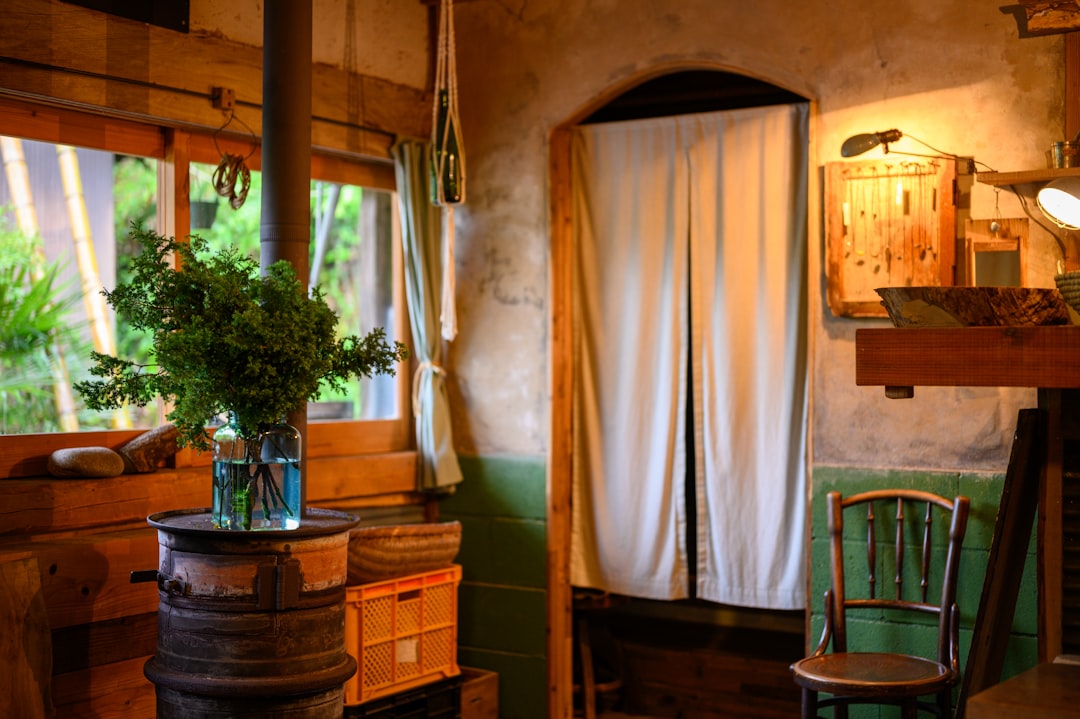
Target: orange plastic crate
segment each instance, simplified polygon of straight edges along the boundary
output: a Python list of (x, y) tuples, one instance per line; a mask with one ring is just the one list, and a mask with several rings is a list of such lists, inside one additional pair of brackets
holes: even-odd
[(346, 587), (346, 650), (357, 660), (357, 674), (345, 684), (345, 705), (355, 705), (460, 674), (456, 658), (457, 638), (457, 589), (461, 579), (461, 566), (453, 565), (446, 568), (372, 583)]

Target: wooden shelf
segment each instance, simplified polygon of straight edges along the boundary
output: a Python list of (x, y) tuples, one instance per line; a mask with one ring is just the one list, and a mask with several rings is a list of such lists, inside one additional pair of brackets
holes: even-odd
[(1005, 172), (985, 172), (976, 174), (976, 178), (978, 182), (995, 186), (1004, 186), (1031, 183), (1041, 183), (1068, 176), (1080, 176), (1080, 167), (1072, 168), (1042, 169)]
[(1033, 327), (893, 328), (856, 330), (856, 384), (860, 386), (883, 386), (887, 388), (912, 388), (916, 386), (980, 386), (1066, 388), (1080, 388), (1080, 326), (1045, 326)]

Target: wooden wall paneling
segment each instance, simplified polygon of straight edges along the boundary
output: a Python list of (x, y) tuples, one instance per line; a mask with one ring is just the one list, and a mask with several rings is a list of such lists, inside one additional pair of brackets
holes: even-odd
[(32, 538), (21, 546), (32, 551), (37, 559), (41, 575), (41, 584), (52, 630), (157, 611), (158, 593), (155, 584), (131, 584), (131, 571), (156, 570), (158, 566), (158, 543), (156, 531), (148, 527), (101, 534), (87, 534), (63, 538)]
[[(146, 119), (164, 119), (177, 124), (216, 129), (223, 125), (225, 117), (211, 102), (212, 87), (226, 87), (236, 92), (235, 116), (261, 135), (262, 49), (207, 35), (183, 34), (67, 6), (30, 0), (9, 0), (5, 5), (5, 31), (0, 37), (0, 67), (0, 87), (11, 93)], [(430, 93), (378, 78), (351, 75), (343, 69), (313, 62), (312, 141), (314, 146), (387, 159), (394, 136), (426, 137), (430, 132)], [(351, 115), (345, 90), (349, 82), (358, 83), (362, 99), (360, 116)]]
[[(349, 456), (375, 452), (389, 448), (400, 450), (410, 447), (412, 441), (413, 429), (411, 412), (404, 412), (402, 419), (394, 420), (355, 422), (309, 422), (307, 450), (310, 458), (320, 457)], [(401, 406), (410, 407), (409, 403)]]
[(145, 526), (145, 517), (152, 513), (180, 507), (205, 506), (210, 498), (210, 477), (208, 467), (185, 470), (162, 470), (148, 474), (129, 474), (111, 478), (58, 480), (51, 478), (13, 479), (0, 480), (0, 540), (17, 535), (36, 535), (48, 532), (64, 532), (135, 524)]
[(54, 695), (58, 717), (92, 717), (96, 719), (153, 719), (156, 715), (156, 697), (154, 685), (143, 675), (143, 667), (149, 656), (107, 664), (103, 664), (86, 669), (54, 676)]
[(308, 497), (310, 501), (323, 502), (378, 495), (411, 492), (415, 490), (416, 456), (415, 452), (397, 452), (384, 454), (348, 456), (309, 460), (308, 471)]
[(58, 628), (52, 631), (53, 655), (53, 674), (70, 674), (104, 664), (114, 664), (135, 658), (145, 657), (155, 653), (157, 641), (158, 613), (156, 611), (85, 624)]
[(0, 715), (25, 719), (45, 719), (53, 716), (51, 685), (52, 665), (51, 646), (46, 609), (39, 581), (38, 563), (33, 556), (0, 561), (0, 621), (5, 629), (0, 634), (0, 683), (8, 690), (0, 692)]

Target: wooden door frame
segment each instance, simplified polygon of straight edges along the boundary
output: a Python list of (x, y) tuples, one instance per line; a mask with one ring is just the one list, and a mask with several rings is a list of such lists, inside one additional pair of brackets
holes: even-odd
[[(546, 518), (547, 564), (547, 645), (548, 719), (573, 719), (573, 637), (572, 592), (570, 581), (571, 511), (571, 483), (573, 459), (573, 303), (572, 298), (573, 256), (571, 140), (573, 129), (584, 119), (622, 93), (643, 82), (662, 75), (685, 70), (704, 69), (748, 74), (746, 70), (695, 64), (679, 64), (655, 68), (620, 83), (552, 130), (549, 139), (550, 261), (549, 287), (550, 309), (550, 438), (547, 468)], [(814, 321), (820, 314), (821, 214), (815, 198), (820, 197), (820, 183), (817, 169), (814, 126), (818, 112), (816, 100), (810, 100), (807, 203), (807, 322), (808, 428), (812, 422)], [(807, 494), (809, 498), (811, 480), (812, 432), (806, 438)], [(764, 81), (784, 86), (763, 76)], [(806, 90), (793, 90), (807, 97)]]
[(549, 174), (551, 206), (550, 288), (551, 384), (551, 417), (546, 504), (547, 540), (547, 667), (549, 719), (573, 719), (573, 666), (572, 591), (569, 580), (571, 528), (572, 429), (573, 347), (572, 258), (573, 254), (571, 198), (571, 137), (573, 124), (568, 123), (555, 128), (550, 139)]

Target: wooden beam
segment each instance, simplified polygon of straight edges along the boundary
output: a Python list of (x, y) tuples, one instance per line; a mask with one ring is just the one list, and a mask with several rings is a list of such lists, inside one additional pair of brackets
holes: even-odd
[[(32, 0), (6, 0), (4, 11), (5, 32), (0, 35), (0, 92), (125, 117), (165, 121), (179, 125), (215, 130), (224, 124), (225, 115), (213, 106), (213, 87), (225, 87), (235, 92), (235, 114), (258, 136), (261, 132), (262, 77), (262, 48), (240, 44), (209, 35), (183, 34), (63, 5)], [(314, 62), (312, 72), (312, 142), (314, 147), (387, 159), (394, 136), (425, 137), (430, 134), (432, 93), (379, 78), (355, 74), (331, 65)], [(358, 110), (349, 107), (344, 87), (356, 83), (364, 100)]]

